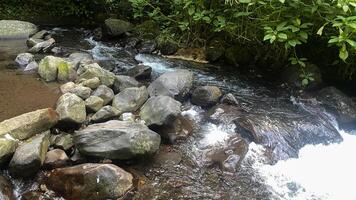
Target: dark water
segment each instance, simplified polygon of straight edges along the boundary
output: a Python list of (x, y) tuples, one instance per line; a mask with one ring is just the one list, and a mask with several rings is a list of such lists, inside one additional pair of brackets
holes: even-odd
[[(121, 73), (138, 63), (142, 63), (153, 67), (153, 78), (158, 77), (162, 73), (180, 68), (187, 68), (193, 71), (196, 77), (196, 85), (215, 85), (219, 87), (225, 92), (232, 92), (239, 102), (239, 109), (244, 111), (244, 115), (236, 112), (232, 109), (224, 115), (208, 116), (208, 111), (196, 106), (192, 106), (188, 101), (184, 103), (184, 115), (194, 121), (195, 126), (194, 133), (184, 142), (174, 145), (162, 145), (159, 153), (152, 159), (135, 161), (127, 163), (115, 163), (119, 166), (132, 173), (135, 177), (136, 189), (128, 194), (125, 199), (145, 200), (188, 199), (246, 200), (261, 199), (323, 199), (313, 194), (306, 197), (299, 194), (303, 189), (292, 181), (287, 182), (277, 188), (268, 182), (271, 178), (279, 181), (276, 174), (268, 174), (269, 178), (260, 170), (267, 166), (271, 166), (269, 158), (265, 153), (268, 146), (251, 143), (247, 155), (235, 172), (228, 172), (223, 170), (216, 164), (206, 163), (205, 152), (227, 145), (229, 138), (239, 135), (236, 125), (231, 119), (247, 117), (260, 120), (260, 128), (271, 132), (272, 136), (267, 139), (277, 152), (273, 152), (276, 160), (299, 156), (297, 150), (289, 148), (291, 144), (280, 142), (283, 138), (273, 133), (286, 132), (292, 135), (291, 126), (303, 127), (304, 124), (317, 129), (306, 132), (310, 134), (322, 130), (328, 124), (333, 129), (337, 128), (334, 118), (317, 105), (305, 101), (301, 98), (292, 96), (291, 92), (287, 89), (264, 80), (259, 73), (245, 74), (219, 66), (194, 64), (189, 62), (167, 59), (157, 56), (139, 54), (130, 48), (125, 48), (119, 43), (103, 43), (95, 41), (90, 37), (90, 32), (80, 29), (57, 29), (53, 30), (54, 37), (58, 43), (69, 51), (86, 51), (92, 54), (96, 60), (107, 66), (116, 73)], [(0, 111), (8, 113), (4, 118), (24, 112), (24, 108), (33, 109), (54, 103), (57, 97), (57, 86), (47, 85), (37, 80), (35, 75), (19, 75), (15, 70), (4, 67), (17, 53), (24, 50), (21, 42), (18, 48), (13, 48), (14, 44), (3, 44), (1, 52), (7, 52), (7, 56), (1, 56), (0, 59), (3, 63), (0, 69), (0, 77), (9, 77), (8, 81), (0, 82), (1, 94), (13, 99), (7, 102), (0, 100)], [(33, 181), (12, 180), (19, 196), (28, 191), (39, 191), (39, 186)], [(321, 143), (314, 136), (297, 141), (290, 139), (290, 143), (297, 143), (298, 149), (307, 144)], [(280, 188), (287, 186), (286, 190), (275, 192)], [(13, 92), (24, 90), (28, 92)], [(33, 103), (27, 102), (33, 98)], [(24, 105), (20, 110), (18, 105)], [(33, 88), (21, 89), (29, 86)], [(282, 144), (275, 147), (275, 143)]]

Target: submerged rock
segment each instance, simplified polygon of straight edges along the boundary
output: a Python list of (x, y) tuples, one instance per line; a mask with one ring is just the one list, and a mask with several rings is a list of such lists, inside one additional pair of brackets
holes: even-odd
[(1, 175), (0, 176), (0, 199), (3, 200), (16, 200), (14, 193), (13, 185), (11, 183), (8, 179)]
[(122, 91), (114, 97), (113, 104), (112, 104), (114, 108), (118, 109), (121, 113), (128, 112), (134, 112), (138, 110), (146, 101), (148, 98), (148, 92), (145, 86), (143, 86), (139, 88), (137, 87), (127, 88)]
[(85, 200), (97, 200), (118, 199), (124, 195), (133, 185), (132, 180), (133, 178), (131, 174), (116, 166), (111, 164), (84, 164), (72, 167), (57, 169), (53, 170), (48, 177), (47, 186), (51, 189), (68, 199)]
[(84, 101), (81, 98), (74, 94), (69, 93), (65, 93), (67, 94), (64, 94), (58, 99), (56, 109), (59, 115), (60, 122), (64, 124), (75, 125), (77, 125), (83, 123), (86, 119), (86, 110)]
[(19, 146), (16, 151), (9, 165), (9, 170), (12, 175), (16, 177), (22, 177), (26, 178), (34, 175), (38, 172), (44, 161), (46, 153), (48, 149), (49, 145), (49, 131), (36, 136), (35, 136)]
[(43, 109), (23, 114), (19, 116), (0, 122), (0, 136), (4, 136), (4, 135), (8, 134), (13, 138), (21, 140), (30, 138), (34, 135), (42, 132), (48, 130), (56, 124), (58, 123), (59, 117), (56, 111), (51, 108), (46, 108), (48, 109)]
[(91, 117), (91, 121), (96, 122), (102, 122), (107, 121), (114, 118), (114, 117), (118, 117), (120, 116), (122, 112), (121, 112), (115, 108), (111, 106), (104, 106)]
[(222, 93), (218, 87), (214, 86), (203, 86), (196, 88), (193, 92), (191, 101), (192, 101), (193, 104), (200, 106), (206, 107), (215, 105), (219, 100), (222, 95)]
[(92, 96), (96, 96), (99, 97), (104, 100), (104, 105), (106, 105), (112, 101), (114, 97), (115, 94), (114, 93), (112, 89), (104, 85), (100, 85), (92, 94)]
[(31, 35), (37, 32), (37, 26), (31, 23), (22, 21), (12, 20), (0, 20), (0, 39), (8, 39), (23, 38), (27, 38)]
[(134, 157), (147, 155), (155, 153), (159, 148), (160, 142), (161, 140), (158, 134), (150, 130), (144, 125), (136, 122), (111, 120), (105, 123), (96, 124), (90, 125), (86, 128), (80, 131), (77, 131), (74, 136), (74, 143), (82, 155), (94, 156), (111, 159), (122, 159), (120, 160), (130, 159)]
[(168, 96), (158, 96), (156, 97), (152, 97), (148, 99), (141, 109), (140, 113), (140, 117), (144, 120), (147, 126), (155, 125), (159, 126), (164, 125), (171, 124), (174, 120), (181, 112), (181, 103)]
[(110, 18), (105, 20), (103, 28), (103, 34), (108, 37), (116, 37), (121, 35), (133, 29), (133, 26), (129, 22), (122, 20), (118, 19), (114, 19)]
[(140, 83), (133, 78), (133, 77), (121, 75), (117, 75), (115, 80), (113, 88), (115, 93), (120, 93), (118, 92), (122, 91), (127, 88), (135, 87), (139, 87)]
[(327, 87), (318, 92), (317, 97), (317, 98), (326, 109), (336, 115), (336, 117), (338, 121), (341, 125), (350, 126), (354, 128), (356, 127), (356, 104), (351, 98), (347, 96), (339, 90), (333, 87)]
[(1, 166), (7, 162), (8, 162), (11, 157), (14, 153), (17, 147), (17, 142), (14, 140), (4, 138), (0, 138), (0, 166)]
[(154, 96), (158, 96), (160, 95), (165, 96), (169, 96), (173, 98), (178, 99), (180, 100), (185, 98), (189, 92), (192, 87), (193, 83), (193, 73), (188, 70), (176, 70), (178, 71), (171, 72), (167, 72), (162, 75), (154, 81), (152, 82), (148, 88), (149, 93), (151, 97)]
[(33, 60), (34, 62), (34, 55), (30, 53), (22, 53), (20, 54), (16, 57), (15, 62), (21, 66), (25, 66), (32, 62)]

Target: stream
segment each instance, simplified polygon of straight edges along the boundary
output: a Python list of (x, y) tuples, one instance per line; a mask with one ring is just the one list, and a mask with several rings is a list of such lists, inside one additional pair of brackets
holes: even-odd
[[(259, 73), (245, 74), (218, 65), (200, 64), (166, 58), (156, 55), (140, 54), (129, 48), (125, 48), (125, 44), (95, 41), (88, 30), (80, 29), (71, 29), (53, 28), (52, 33), (58, 44), (72, 51), (83, 51), (91, 53), (101, 66), (118, 74), (140, 63), (152, 67), (152, 81), (164, 72), (180, 69), (188, 69), (193, 71), (196, 79), (195, 85), (216, 85), (225, 93), (233, 93), (238, 101), (238, 112), (230, 107), (215, 108), (208, 110), (193, 105), (189, 102), (185, 102), (183, 115), (194, 122), (194, 133), (184, 141), (174, 145), (163, 145), (157, 155), (151, 160), (143, 162), (127, 162), (117, 164), (135, 175), (137, 189), (125, 198), (146, 200), (153, 199), (205, 199), (248, 200), (255, 199), (300, 200), (352, 200), (356, 195), (352, 184), (356, 178), (356, 157), (351, 154), (356, 151), (356, 132), (340, 130), (334, 117), (327, 112), (312, 98), (302, 97), (291, 93), (288, 89), (264, 80)], [(0, 121), (30, 111), (54, 105), (59, 95), (58, 84), (45, 84), (33, 74), (25, 74), (9, 66), (18, 53), (25, 51), (24, 41), (0, 41)], [(240, 162), (240, 167), (225, 171), (219, 164), (207, 159), (207, 153), (229, 146), (237, 136), (236, 130), (240, 130), (236, 119), (242, 124), (247, 121), (254, 125), (254, 129), (260, 131), (261, 140), (259, 144), (250, 141), (247, 153), (242, 160), (233, 152), (224, 163), (230, 167), (231, 163)], [(37, 181), (24, 181), (11, 179), (16, 189), (18, 198), (26, 192), (38, 189)], [(338, 135), (330, 135), (334, 131)], [(312, 136), (302, 136), (308, 133)]]

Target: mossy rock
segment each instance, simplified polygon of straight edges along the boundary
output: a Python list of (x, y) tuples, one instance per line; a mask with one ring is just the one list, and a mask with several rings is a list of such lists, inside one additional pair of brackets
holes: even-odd
[(76, 73), (72, 64), (64, 60), (63, 60), (58, 63), (58, 72), (57, 79), (60, 81), (66, 81), (73, 80), (75, 77), (75, 73)]
[(153, 20), (149, 20), (137, 25), (136, 25), (133, 31), (135, 34), (144, 39), (154, 39), (160, 33), (160, 29), (157, 23), (156, 24)]
[(122, 35), (127, 32), (131, 31), (133, 28), (132, 24), (129, 22), (123, 20), (110, 18), (108, 19), (106, 19), (103, 28), (104, 33), (103, 31), (105, 37), (117, 37)]
[(174, 54), (178, 51), (179, 47), (178, 43), (171, 37), (167, 34), (160, 34), (156, 39), (157, 44), (158, 48), (164, 56), (165, 55), (170, 55)]
[(218, 40), (214, 40), (206, 47), (205, 51), (205, 55), (206, 59), (210, 62), (214, 62), (218, 60), (223, 56), (225, 52), (225, 48), (223, 42), (223, 41)]

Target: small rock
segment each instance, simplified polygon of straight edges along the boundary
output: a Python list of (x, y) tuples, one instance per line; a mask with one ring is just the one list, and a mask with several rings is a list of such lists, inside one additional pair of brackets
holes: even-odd
[(86, 87), (88, 87), (94, 90), (98, 88), (101, 84), (100, 79), (96, 77), (86, 80), (82, 80), (84, 81), (80, 82), (80, 85), (82, 85)]
[(65, 134), (55, 135), (51, 135), (50, 140), (52, 146), (56, 148), (62, 149), (62, 150), (66, 151), (73, 147), (74, 145), (73, 140), (73, 136), (71, 134), (67, 134), (63, 133)]
[(143, 86), (139, 88), (137, 87), (127, 88), (122, 91), (114, 97), (112, 106), (117, 109), (122, 113), (127, 112), (134, 112), (136, 111), (145, 103), (148, 98), (148, 92), (145, 86)]
[(223, 103), (231, 105), (238, 105), (238, 102), (234, 95), (231, 93), (227, 93), (229, 94), (224, 95), (221, 100), (221, 103)]
[(77, 73), (78, 71), (79, 76), (77, 80), (79, 81), (85, 79), (89, 79), (94, 78), (96, 77), (100, 79), (101, 84), (111, 87), (114, 83), (116, 79), (116, 77), (113, 73), (106, 70), (102, 68), (96, 63), (91, 63), (93, 64), (85, 65), (81, 68), (82, 67), (79, 67)]
[(43, 133), (32, 138), (22, 144), (17, 148), (11, 161), (10, 160), (9, 169), (10, 173), (15, 177), (21, 177), (26, 178), (34, 175), (38, 172), (44, 161), (46, 153), (48, 149), (49, 145), (49, 131), (44, 133)]
[(99, 111), (104, 105), (104, 100), (102, 98), (95, 96), (91, 96), (85, 100), (85, 105), (88, 110), (88, 111), (95, 112)]
[(215, 105), (219, 100), (222, 95), (222, 93), (218, 87), (214, 86), (203, 86), (196, 88), (193, 92), (191, 102), (196, 105), (206, 107)]
[(1, 166), (9, 161), (9, 160), (14, 153), (17, 147), (17, 142), (14, 140), (4, 138), (0, 138), (0, 166)]
[(31, 48), (32, 47), (38, 44), (39, 43), (44, 42), (44, 40), (40, 39), (29, 38), (28, 40), (27, 38), (26, 45)]
[(39, 53), (41, 51), (46, 52), (54, 45), (55, 41), (53, 38), (51, 38), (47, 40), (42, 42), (38, 43), (29, 49), (29, 52), (32, 53)]
[(139, 53), (142, 53), (149, 54), (156, 50), (157, 46), (156, 42), (154, 41), (148, 40), (150, 41), (145, 41), (140, 44), (138, 48)]
[(60, 87), (62, 93), (71, 93), (76, 95), (80, 97), (85, 100), (85, 99), (89, 98), (92, 91), (90, 88), (82, 86), (83, 85), (76, 85), (76, 84), (72, 82), (68, 82)]
[(68, 61), (72, 62), (73, 66), (75, 66), (75, 69), (77, 69), (80, 63), (88, 63), (93, 62), (93, 56), (91, 54), (84, 52), (75, 52), (71, 54), (70, 54), (68, 58)]
[(96, 122), (103, 122), (112, 119), (121, 115), (121, 112), (115, 108), (111, 106), (104, 106), (91, 117), (91, 121)]
[(30, 53), (22, 53), (20, 54), (16, 57), (15, 62), (21, 66), (25, 66), (34, 61), (34, 55)]
[(132, 180), (133, 178), (131, 174), (116, 166), (111, 164), (91, 164), (87, 164), (79, 165), (71, 167), (56, 169), (51, 172), (48, 178), (47, 185), (49, 188), (58, 193), (63, 195), (67, 199), (73, 199), (97, 200), (118, 199), (124, 195), (133, 185)]
[(115, 93), (118, 93), (123, 90), (127, 88), (134, 87), (139, 87), (140, 83), (133, 78), (129, 76), (118, 75), (115, 80), (113, 89)]
[(132, 30), (133, 26), (128, 22), (123, 20), (117, 19), (113, 19), (112, 18), (105, 20), (105, 22), (103, 28), (103, 33), (105, 36), (112, 37), (116, 37), (121, 35), (127, 32)]
[(127, 75), (128, 75), (135, 78), (135, 79), (140, 80), (145, 79), (149, 79), (151, 76), (152, 68), (148, 66), (142, 65), (138, 65), (132, 68), (127, 71)]
[(57, 104), (56, 110), (59, 114), (60, 121), (61, 123), (74, 125), (75, 124), (79, 124), (83, 123), (86, 119), (86, 113), (85, 104), (83, 100), (81, 98), (74, 94), (69, 93), (65, 93), (58, 99)]
[(96, 96), (102, 98), (104, 101), (104, 105), (106, 105), (112, 101), (114, 97), (115, 94), (114, 93), (112, 89), (104, 85), (100, 85), (93, 93), (92, 96)]
[(69, 161), (69, 159), (65, 152), (63, 150), (59, 149), (55, 149), (46, 153), (46, 154), (43, 166), (47, 169), (52, 169), (59, 168), (63, 167), (67, 165)]
[(32, 36), (31, 37), (31, 38), (36, 39), (44, 39), (46, 35), (49, 35), (49, 32), (45, 30), (41, 30), (43, 31), (40, 31), (36, 33)]
[(37, 62), (35, 61), (33, 61), (27, 65), (24, 70), (24, 71), (28, 72), (32, 71), (33, 72), (37, 72), (38, 68), (39, 67)]

